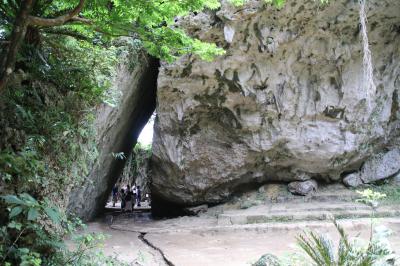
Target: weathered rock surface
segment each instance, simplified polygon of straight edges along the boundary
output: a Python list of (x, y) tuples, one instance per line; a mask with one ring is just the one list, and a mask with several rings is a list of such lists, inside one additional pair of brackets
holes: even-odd
[(398, 174), (393, 178), (393, 182), (396, 184), (400, 184), (400, 173)]
[(85, 220), (89, 220), (93, 218), (103, 210), (112, 188), (123, 170), (125, 164), (125, 160), (117, 159), (113, 157), (113, 153), (119, 153), (123, 152), (125, 156), (129, 155), (141, 131), (154, 111), (155, 107), (156, 91), (156, 84), (159, 64), (158, 60), (142, 55), (137, 60), (139, 63), (132, 68), (126, 64), (121, 64), (113, 84), (115, 90), (121, 94), (120, 101), (116, 107), (104, 104), (98, 108), (95, 123), (97, 130), (96, 142), (98, 145), (99, 157), (95, 163), (91, 168), (90, 173), (83, 184), (73, 190), (70, 196), (68, 207), (68, 211), (75, 214)]
[(298, 195), (305, 196), (312, 192), (317, 190), (318, 186), (317, 182), (314, 180), (308, 180), (306, 181), (300, 181), (290, 182), (288, 185), (288, 190), (293, 194)]
[(208, 205), (204, 204), (202, 205), (201, 205), (193, 207), (189, 207), (184, 209), (184, 212), (189, 215), (198, 215), (198, 214), (207, 212), (208, 209)]
[(360, 173), (360, 177), (363, 183), (369, 183), (387, 178), (393, 176), (400, 171), (400, 149), (395, 149), (388, 152), (375, 155), (368, 159), (363, 166)]
[(358, 172), (354, 173), (352, 173), (348, 175), (343, 178), (343, 183), (348, 187), (357, 187), (363, 184), (363, 182), (360, 177), (360, 173)]
[(354, 173), (350, 174), (343, 178), (343, 183), (347, 186), (356, 187), (365, 183), (371, 183), (380, 180), (395, 176), (395, 175), (400, 173), (400, 149), (395, 149), (388, 152), (384, 152), (371, 156), (365, 163), (362, 167), (361, 171)]
[(316, 1), (289, 1), (280, 11), (260, 1), (250, 1), (242, 7), (235, 8), (226, 4), (217, 12), (201, 13), (180, 22), (189, 32), (206, 41), (212, 41), (226, 48), (227, 53), (211, 63), (199, 60), (192, 56), (185, 57), (172, 64), (163, 64), (158, 81), (158, 102), (152, 160), (153, 186), (153, 195), (164, 201), (180, 205), (194, 205), (221, 202), (246, 185), (271, 181), (297, 181), (300, 172), (314, 179), (339, 180), (342, 173), (358, 169), (372, 154), (394, 145), (399, 138), (400, 36), (400, 2), (396, 0), (368, 0), (368, 34), (373, 63), (376, 93), (367, 95), (363, 79), (362, 46), (359, 32), (358, 1), (333, 0), (326, 5), (321, 5)]

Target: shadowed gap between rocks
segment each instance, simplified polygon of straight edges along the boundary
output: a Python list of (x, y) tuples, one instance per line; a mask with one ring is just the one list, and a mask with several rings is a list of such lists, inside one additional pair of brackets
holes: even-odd
[(104, 207), (108, 199), (112, 189), (122, 172), (127, 160), (114, 159), (111, 155), (112, 152), (124, 153), (127, 158), (131, 153), (133, 148), (136, 144), (140, 133), (153, 114), (156, 106), (157, 81), (160, 63), (158, 59), (150, 57), (146, 57), (147, 62), (142, 64), (144, 65), (143, 72), (137, 74), (137, 83), (128, 89), (133, 91), (127, 94), (127, 98), (123, 99), (124, 104), (117, 107), (122, 109), (124, 114), (110, 119), (114, 119), (115, 121), (110, 128), (106, 129), (106, 138), (102, 139), (103, 144), (100, 144), (100, 151), (101, 155), (98, 162), (94, 165), (88, 178), (89, 182), (85, 183), (81, 187), (77, 187), (72, 191), (68, 208), (69, 212), (73, 213), (85, 221), (90, 221), (104, 213)]
[[(132, 112), (135, 116), (131, 118), (131, 124), (129, 129), (122, 138), (124, 139), (119, 148), (115, 146), (115, 150), (123, 152), (127, 158), (131, 153), (133, 148), (136, 144), (139, 136), (144, 127), (151, 117), (155, 110), (156, 106), (157, 81), (158, 73), (158, 69), (160, 65), (159, 60), (154, 58), (150, 58), (149, 68), (142, 78), (139, 85), (140, 89), (140, 99)], [(103, 214), (102, 212), (113, 187), (117, 181), (122, 172), (126, 162), (126, 160), (115, 160), (112, 166), (109, 170), (109, 181), (106, 194), (101, 196), (99, 203), (96, 207), (98, 210), (95, 215)]]

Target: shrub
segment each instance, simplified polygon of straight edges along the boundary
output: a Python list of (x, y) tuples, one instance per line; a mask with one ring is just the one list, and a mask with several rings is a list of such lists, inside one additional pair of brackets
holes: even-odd
[[(7, 207), (8, 213), (8, 218), (6, 224), (0, 228), (0, 264), (5, 265), (37, 266), (44, 265), (54, 266), (63, 265), (74, 265), (78, 266), (91, 265), (123, 265), (123, 263), (113, 258), (108, 257), (94, 249), (100, 246), (105, 237), (103, 234), (80, 234), (77, 230), (85, 226), (79, 219), (69, 219), (57, 208), (51, 205), (50, 201), (46, 199), (42, 201), (38, 201), (28, 194), (24, 193), (17, 196), (13, 195), (1, 196)], [(73, 248), (67, 246), (64, 241), (67, 237), (71, 238), (73, 244)]]

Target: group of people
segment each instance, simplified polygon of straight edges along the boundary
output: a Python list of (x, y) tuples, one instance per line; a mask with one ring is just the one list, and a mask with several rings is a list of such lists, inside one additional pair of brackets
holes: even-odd
[(133, 211), (133, 210), (135, 206), (140, 207), (141, 205), (141, 190), (140, 186), (136, 186), (136, 184), (131, 187), (128, 185), (124, 187), (119, 190), (117, 183), (113, 188), (112, 193), (112, 200), (113, 206), (114, 208), (116, 203), (119, 199), (121, 202), (121, 210), (124, 211)]

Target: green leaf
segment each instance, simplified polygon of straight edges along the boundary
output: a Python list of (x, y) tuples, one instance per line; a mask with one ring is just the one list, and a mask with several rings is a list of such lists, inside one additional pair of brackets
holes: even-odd
[(22, 212), (22, 207), (18, 206), (13, 208), (12, 208), (9, 214), (9, 217), (10, 219), (18, 215)]
[(15, 230), (20, 230), (22, 228), (22, 224), (18, 223), (14, 221), (10, 222), (7, 226), (8, 228), (17, 229)]
[(54, 209), (49, 207), (45, 207), (44, 210), (47, 216), (55, 223), (59, 223), (60, 219), (60, 215), (57, 210)]
[(20, 194), (21, 199), (22, 199), (29, 202), (30, 203), (37, 205), (38, 203), (32, 196), (26, 193), (21, 193), (23, 194)]
[(2, 199), (5, 200), (6, 203), (11, 204), (25, 205), (25, 202), (18, 198), (17, 196), (13, 195), (7, 195), (5, 196), (1, 196)]
[(22, 254), (28, 254), (30, 250), (27, 248), (18, 248), (18, 252)]
[(30, 208), (28, 212), (28, 221), (29, 219), (31, 221), (36, 220), (39, 215), (39, 213), (37, 209), (35, 208)]

